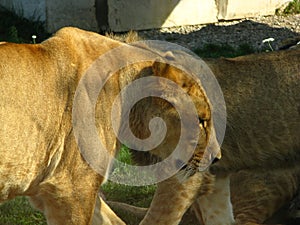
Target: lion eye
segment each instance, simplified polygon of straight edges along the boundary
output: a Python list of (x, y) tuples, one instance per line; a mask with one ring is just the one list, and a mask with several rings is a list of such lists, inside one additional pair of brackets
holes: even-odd
[(198, 116), (199, 124), (204, 128), (208, 127), (207, 126), (207, 121), (199, 117)]

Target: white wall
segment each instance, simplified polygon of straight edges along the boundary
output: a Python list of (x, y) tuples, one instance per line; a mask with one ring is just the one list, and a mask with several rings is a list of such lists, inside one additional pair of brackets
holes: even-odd
[(158, 0), (108, 0), (108, 15), (109, 27), (114, 31), (124, 31), (132, 29), (143, 29), (174, 26), (187, 25), (217, 22), (217, 11), (215, 3), (215, 0), (170, 0), (166, 1)]
[(188, 25), (211, 23), (221, 20), (227, 20), (251, 17), (261, 15), (271, 15), (275, 13), (275, 9), (292, 0), (167, 0), (108, 0), (108, 15), (109, 27), (114, 31), (120, 31), (154, 28), (175, 26)]
[(248, 17), (253, 17), (261, 15), (273, 15), (275, 12), (275, 10), (291, 0), (249, 0), (245, 1), (239, 0), (219, 0), (220, 4), (221, 5), (218, 5), (222, 7), (222, 2), (227, 2), (227, 7), (223, 6), (223, 12), (220, 8), (219, 12), (218, 19), (223, 19), (227, 20), (232, 19), (236, 19)]

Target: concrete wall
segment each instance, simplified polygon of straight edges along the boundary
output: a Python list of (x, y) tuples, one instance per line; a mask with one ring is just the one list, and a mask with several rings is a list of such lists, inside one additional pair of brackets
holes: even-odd
[(193, 0), (0, 0), (0, 5), (7, 7), (6, 8), (13, 9), (18, 13), (30, 19), (45, 21), (46, 27), (49, 32), (53, 32), (64, 26), (75, 26), (89, 30), (97, 31), (102, 30), (123, 31), (156, 28), (176, 26), (201, 24), (217, 22), (219, 20), (226, 20), (257, 16), (260, 15), (271, 15), (275, 13), (275, 9), (279, 7), (290, 0)]
[(215, 0), (170, 0), (166, 1), (158, 0), (117, 0), (108, 0), (108, 20), (110, 29), (114, 31), (124, 31), (132, 29), (144, 29), (175, 26), (199, 24), (204, 23), (211, 23), (217, 21), (217, 9), (215, 4)]
[(47, 14), (46, 26), (47, 30), (51, 32), (55, 31), (60, 28), (66, 26), (74, 26), (85, 29), (90, 30), (97, 31), (98, 27), (97, 23), (96, 16), (95, 0), (46, 0), (46, 16)]
[(164, 27), (199, 24), (212, 23), (221, 20), (227, 20), (264, 15), (270, 15), (274, 14), (276, 9), (283, 5), (290, 0), (209, 0), (108, 0), (108, 20), (109, 28), (114, 31), (124, 31), (132, 29), (134, 30), (143, 29)]
[(46, 0), (0, 0), (0, 5), (10, 10), (14, 11), (19, 15), (32, 20), (36, 20), (45, 21), (46, 19)]
[(280, 7), (291, 0), (250, 0), (246, 1), (236, 0), (218, 0), (218, 19), (224, 19), (226, 20), (244, 18), (249, 17), (253, 17), (261, 15), (274, 15), (276, 9)]
[(0, 0), (0, 5), (6, 8), (14, 11), (18, 14), (27, 18), (31, 20), (36, 20), (45, 21), (46, 28), (49, 32), (53, 32), (62, 27), (67, 26), (74, 26), (90, 30), (98, 31), (98, 27), (96, 19), (96, 15), (95, 0)]

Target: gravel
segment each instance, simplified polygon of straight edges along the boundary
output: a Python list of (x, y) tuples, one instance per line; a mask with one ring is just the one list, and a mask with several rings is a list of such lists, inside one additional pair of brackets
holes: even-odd
[(234, 47), (237, 47), (243, 44), (247, 44), (258, 50), (263, 48), (269, 43), (262, 43), (263, 39), (272, 38), (276, 39), (271, 44), (273, 49), (278, 49), (286, 39), (300, 39), (300, 14), (295, 15), (281, 16), (263, 16), (255, 18), (250, 18), (228, 21), (224, 21), (213, 24), (202, 25), (184, 26), (152, 30), (140, 31), (138, 33), (143, 39), (162, 40), (179, 44), (192, 50), (202, 47), (207, 44), (230, 45)]

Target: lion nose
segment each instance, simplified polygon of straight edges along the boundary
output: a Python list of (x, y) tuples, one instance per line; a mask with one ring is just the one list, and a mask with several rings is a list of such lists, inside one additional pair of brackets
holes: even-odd
[(212, 164), (214, 164), (220, 160), (219, 158), (214, 158), (214, 161), (213, 159)]
[(217, 162), (221, 159), (222, 155), (221, 156), (221, 151), (219, 151), (213, 160), (212, 163), (213, 164)]
[(217, 159), (221, 159), (222, 155), (220, 150), (219, 150), (216, 156)]

